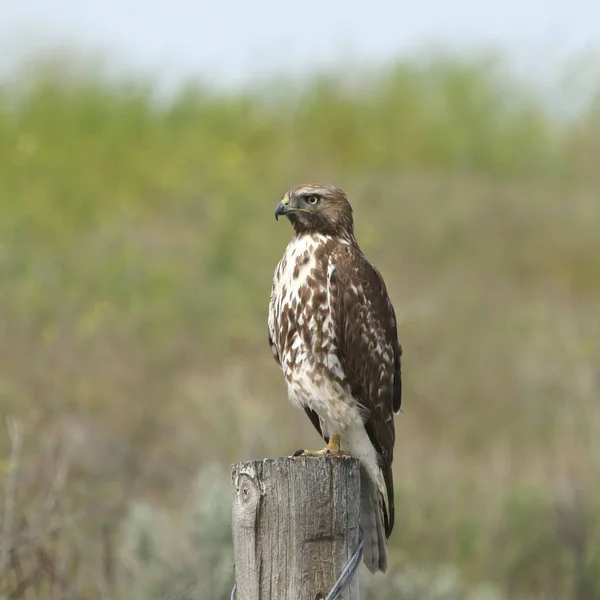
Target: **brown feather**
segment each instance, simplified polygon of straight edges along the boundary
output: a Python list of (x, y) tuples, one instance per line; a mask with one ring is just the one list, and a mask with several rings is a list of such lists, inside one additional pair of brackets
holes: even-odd
[[(377, 270), (370, 264), (356, 245), (338, 247), (333, 253), (331, 259), (337, 267), (330, 284), (335, 292), (336, 304), (334, 312), (337, 323), (337, 344), (343, 368), (352, 390), (353, 395), (366, 410), (365, 429), (378, 454), (387, 492), (387, 506), (384, 505), (387, 538), (391, 534), (394, 523), (394, 497), (392, 465), (395, 436), (394, 413), (399, 410), (401, 403), (401, 374), (400, 367), (401, 347), (397, 338), (395, 316), (383, 279)], [(379, 356), (373, 349), (378, 344), (388, 346), (391, 352)], [(360, 286), (362, 293), (355, 292)], [(370, 308), (370, 319), (367, 315)]]

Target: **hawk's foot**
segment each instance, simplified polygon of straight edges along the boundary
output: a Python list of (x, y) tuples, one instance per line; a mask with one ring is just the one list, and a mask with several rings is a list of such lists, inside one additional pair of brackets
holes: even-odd
[(296, 451), (291, 457), (314, 457), (337, 456), (350, 456), (350, 453), (345, 451), (340, 450), (340, 436), (335, 434), (331, 436), (326, 447), (321, 450), (315, 451), (301, 449)]
[(302, 457), (315, 457), (338, 456), (345, 456), (350, 454), (345, 451), (340, 451), (334, 452), (328, 447), (326, 447), (321, 450), (309, 450), (301, 449), (297, 451), (291, 456), (295, 458)]

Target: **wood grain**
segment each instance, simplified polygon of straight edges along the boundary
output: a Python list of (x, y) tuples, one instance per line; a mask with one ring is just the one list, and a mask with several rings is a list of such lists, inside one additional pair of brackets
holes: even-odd
[[(325, 598), (357, 547), (359, 540), (359, 513), (360, 483), (359, 460), (351, 457), (310, 458), (281, 458), (239, 463), (232, 466), (233, 501), (232, 520), (237, 593), (236, 600), (321, 600)], [(345, 600), (358, 600), (358, 575), (355, 575), (342, 597)]]

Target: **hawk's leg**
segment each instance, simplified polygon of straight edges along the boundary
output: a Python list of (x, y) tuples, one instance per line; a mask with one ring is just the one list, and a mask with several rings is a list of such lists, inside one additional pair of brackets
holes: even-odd
[(330, 435), (330, 438), (328, 444), (324, 449), (316, 451), (306, 450), (300, 449), (293, 454), (293, 457), (319, 457), (336, 455), (337, 456), (349, 456), (348, 452), (340, 450), (340, 435), (336, 433)]

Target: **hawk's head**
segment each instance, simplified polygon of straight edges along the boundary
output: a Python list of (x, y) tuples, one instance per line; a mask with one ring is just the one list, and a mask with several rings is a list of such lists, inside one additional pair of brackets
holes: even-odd
[(352, 209), (344, 191), (333, 185), (305, 184), (289, 189), (284, 195), (277, 207), (275, 213), (276, 220), (281, 214), (287, 216), (291, 222), (296, 233), (313, 232), (329, 235), (353, 235), (353, 222)]

